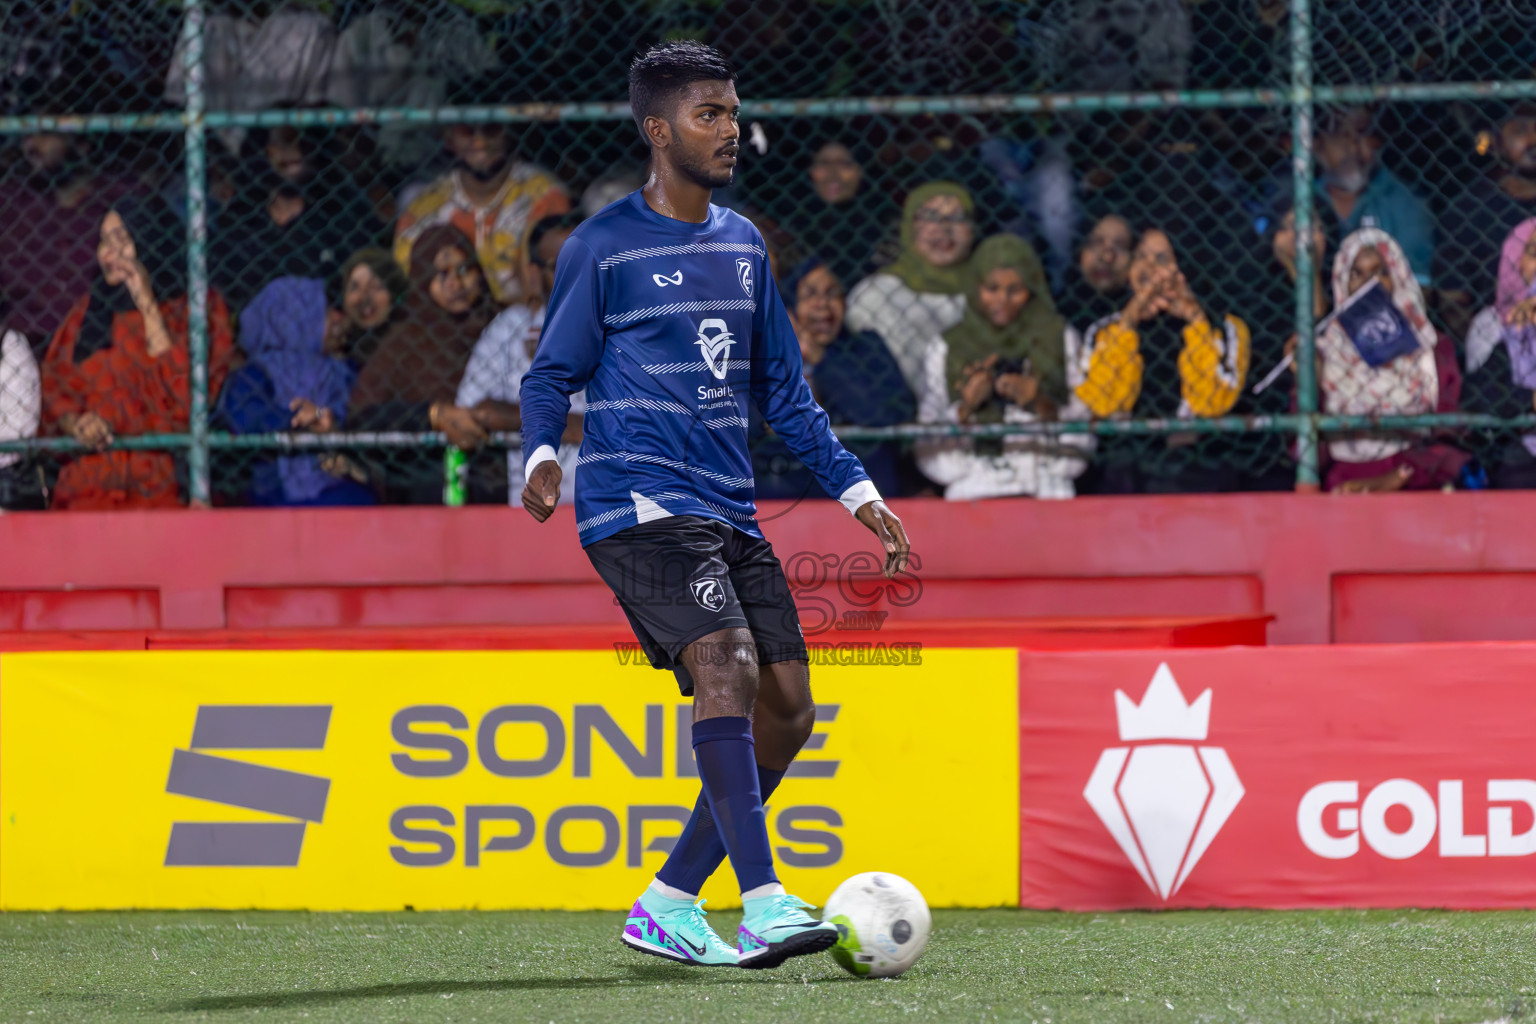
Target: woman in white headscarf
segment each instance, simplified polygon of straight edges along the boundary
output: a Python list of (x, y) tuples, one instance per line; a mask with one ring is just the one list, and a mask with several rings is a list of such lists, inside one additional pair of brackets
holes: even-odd
[[(1346, 237), (1333, 263), (1331, 284), (1335, 310), (1375, 278), (1405, 319), (1419, 346), (1377, 367), (1369, 365), (1338, 321), (1329, 321), (1316, 337), (1323, 412), (1338, 415), (1415, 415), (1456, 409), (1461, 383), (1453, 343), (1428, 322), (1422, 291), (1398, 242), (1379, 228), (1362, 228)], [(1405, 432), (1350, 433), (1327, 441), (1333, 464), (1327, 472), (1327, 489), (1348, 493), (1437, 489), (1458, 479), (1470, 456), (1448, 445), (1428, 443), (1428, 439)]]

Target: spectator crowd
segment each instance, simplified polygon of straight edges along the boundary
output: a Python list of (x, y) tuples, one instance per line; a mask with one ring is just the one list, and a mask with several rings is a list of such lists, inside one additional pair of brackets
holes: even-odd
[[(936, 494), (949, 498), (1287, 490), (1296, 478), (1292, 434), (1201, 430), (1200, 420), (1294, 410), (1295, 288), (1301, 246), (1313, 253), (1316, 378), (1321, 412), (1366, 418), (1463, 410), (1516, 417), (1536, 408), (1536, 106), (1515, 102), (1488, 116), (1478, 158), (1459, 156), (1449, 193), (1427, 195), (1410, 162), (1454, 135), (1445, 115), (1368, 107), (1319, 108), (1311, 239), (1298, 239), (1286, 146), (1233, 143), (1265, 125), (1181, 110), (1063, 116), (1047, 131), (939, 117), (895, 128), (867, 117), (744, 123), (740, 179), (716, 197), (758, 224), (800, 340), (805, 376), (835, 424), (866, 427), (1156, 420), (1188, 422), (1173, 432), (963, 433), (850, 444), (886, 495)], [(519, 383), (537, 347), (560, 248), (583, 218), (642, 185), (647, 173), (638, 144), (606, 145), (611, 161), (545, 159), (547, 126), (534, 123), (470, 123), (406, 134), (276, 126), (211, 138), (206, 296), (189, 295), (185, 181), (118, 155), (109, 138), (42, 131), (13, 139), (0, 158), (0, 439), (66, 437), (84, 449), (69, 455), (0, 453), (0, 508), (96, 509), (185, 505), (188, 487), (181, 453), (119, 444), (138, 435), (187, 433), (191, 408), (190, 307), (205, 303), (212, 428), (235, 433), (436, 432), (466, 455), (470, 502), (517, 502), (520, 459), (487, 442), (494, 433), (519, 429)], [(444, 500), (443, 447), (335, 445), (216, 458), (215, 503), (247, 505), (433, 504)], [(1325, 488), (1341, 492), (1536, 486), (1536, 437), (1373, 426), (1324, 437)], [(820, 493), (796, 457), (755, 416), (749, 427), (760, 498)], [(32, 112), (90, 108), (88, 83), (34, 99)], [(434, 98), (456, 106), (488, 101), (484, 80), (467, 77)], [(575, 474), (582, 404), (577, 394), (560, 457)], [(301, 107), (337, 99), (325, 91), (267, 96), (270, 105)], [(214, 68), (213, 86), (237, 94), (238, 70)]]

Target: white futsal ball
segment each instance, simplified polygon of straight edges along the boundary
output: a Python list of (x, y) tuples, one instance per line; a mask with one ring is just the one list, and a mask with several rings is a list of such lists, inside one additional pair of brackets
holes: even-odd
[(840, 940), (829, 952), (840, 965), (856, 976), (877, 978), (898, 976), (912, 966), (924, 951), (931, 931), (931, 915), (925, 900), (915, 886), (900, 876), (882, 872), (867, 872), (850, 877), (835, 890), (823, 909), (823, 920), (838, 924), (843, 930)]

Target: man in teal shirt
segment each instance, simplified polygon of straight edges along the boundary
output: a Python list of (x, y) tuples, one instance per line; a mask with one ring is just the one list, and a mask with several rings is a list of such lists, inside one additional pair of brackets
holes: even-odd
[(1371, 108), (1339, 108), (1321, 115), (1314, 149), (1320, 169), (1317, 185), (1318, 196), (1330, 202), (1345, 235), (1363, 227), (1377, 227), (1391, 235), (1401, 246), (1420, 285), (1430, 286), (1434, 244), (1434, 223), (1427, 205), (1379, 161), (1383, 143)]

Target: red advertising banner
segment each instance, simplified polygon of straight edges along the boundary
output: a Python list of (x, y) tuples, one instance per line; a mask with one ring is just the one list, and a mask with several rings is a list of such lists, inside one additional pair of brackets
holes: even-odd
[(1536, 646), (1530, 643), (1240, 648), (1213, 650), (1020, 654), (1021, 905), (1084, 910), (1180, 907), (1536, 907)]

